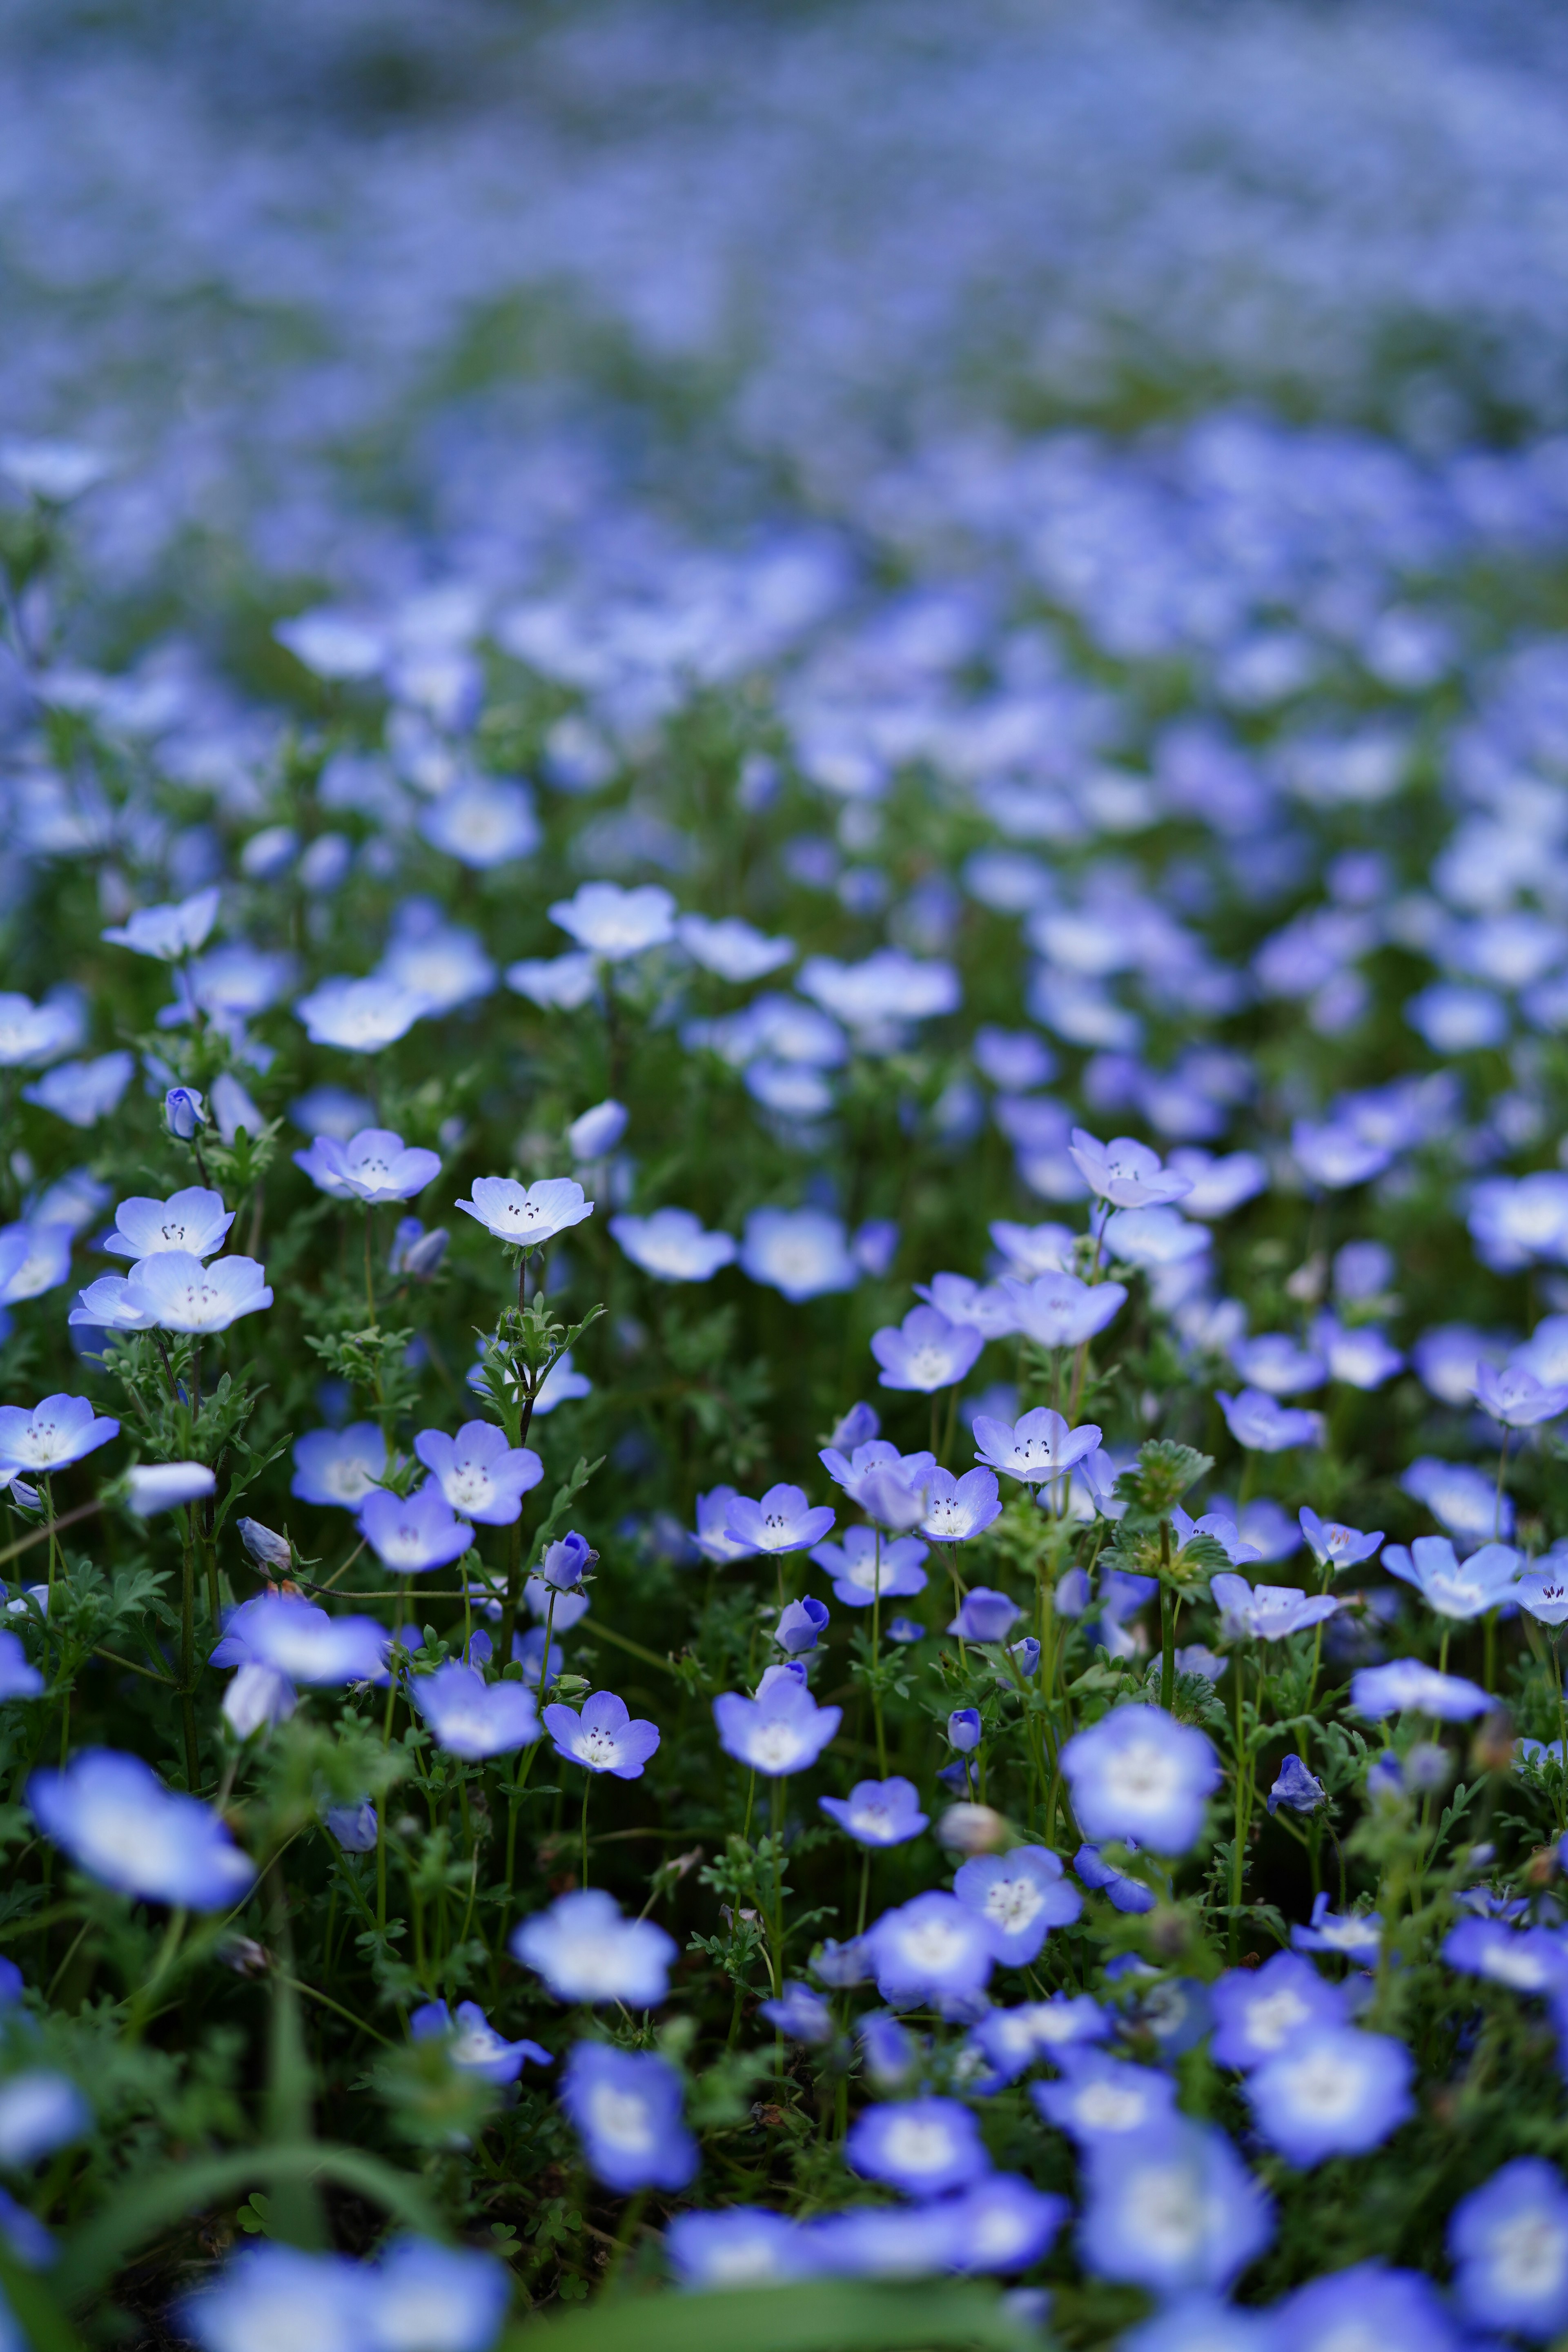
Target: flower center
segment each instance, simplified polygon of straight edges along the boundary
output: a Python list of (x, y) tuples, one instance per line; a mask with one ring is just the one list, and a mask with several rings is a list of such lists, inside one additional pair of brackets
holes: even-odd
[(1490, 2233), (1488, 2249), (1500, 2284), (1515, 2294), (1530, 2298), (1545, 2297), (1556, 2293), (1568, 2263), (1568, 2242), (1562, 2229), (1542, 2213), (1526, 2213), (1500, 2223)]
[(1090, 2129), (1110, 2132), (1124, 2132), (1137, 2129), (1146, 2119), (1150, 2104), (1144, 2092), (1104, 2082), (1088, 2084), (1075, 2101), (1079, 2122)]
[(987, 1916), (997, 1922), (1006, 1933), (1016, 1933), (1027, 1927), (1042, 1908), (1044, 1897), (1038, 1886), (1029, 1878), (996, 1881), (987, 1891), (984, 1907)]
[(590, 2127), (596, 2137), (628, 2154), (642, 2154), (653, 2150), (654, 2136), (647, 2104), (640, 2096), (601, 2084), (593, 2088), (588, 2101)]
[(1257, 2048), (1271, 2051), (1279, 2049), (1297, 2027), (1307, 2021), (1310, 2012), (1308, 2006), (1296, 1992), (1287, 1990), (1257, 1999), (1247, 2010), (1247, 2024), (1249, 2037)]

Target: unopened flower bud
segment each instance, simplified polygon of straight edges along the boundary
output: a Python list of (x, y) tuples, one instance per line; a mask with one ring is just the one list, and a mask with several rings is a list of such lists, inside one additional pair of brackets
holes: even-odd
[(237, 1531), (247, 1553), (260, 1565), (272, 1569), (286, 1570), (291, 1565), (291, 1548), (287, 1538), (252, 1518), (243, 1517), (237, 1522)]
[(170, 1133), (178, 1139), (190, 1140), (207, 1121), (203, 1096), (197, 1090), (184, 1087), (176, 1087), (168, 1090), (165, 1099), (165, 1118)]
[(573, 1531), (546, 1549), (537, 1571), (545, 1582), (560, 1591), (569, 1591), (580, 1584), (584, 1574), (596, 1562), (598, 1556), (579, 1533)]
[(990, 1807), (974, 1803), (958, 1803), (947, 1808), (935, 1826), (939, 1841), (947, 1850), (970, 1857), (999, 1851), (1013, 1834), (1005, 1818)]
[(610, 1097), (584, 1112), (567, 1128), (567, 1140), (575, 1160), (581, 1163), (596, 1160), (616, 1149), (625, 1133), (629, 1115), (625, 1106)]
[(982, 1736), (982, 1721), (978, 1710), (972, 1708), (955, 1709), (949, 1717), (947, 1728), (950, 1744), (960, 1753), (967, 1755), (979, 1747)]

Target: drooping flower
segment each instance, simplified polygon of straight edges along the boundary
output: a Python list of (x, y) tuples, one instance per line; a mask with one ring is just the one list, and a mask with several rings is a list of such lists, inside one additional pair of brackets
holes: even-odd
[(102, 1246), (108, 1254), (138, 1262), (165, 1251), (180, 1251), (202, 1260), (221, 1248), (235, 1215), (226, 1210), (222, 1193), (205, 1186), (184, 1188), (163, 1201), (137, 1196), (121, 1202), (115, 1212), (115, 1229), (103, 1238)]
[(515, 1752), (542, 1736), (532, 1694), (523, 1685), (510, 1681), (487, 1685), (481, 1674), (468, 1664), (449, 1660), (432, 1674), (415, 1676), (408, 1685), (409, 1699), (427, 1723), (439, 1748), (468, 1761)]
[(414, 2041), (439, 2040), (447, 2043), (449, 2062), (462, 2072), (472, 2074), (499, 2087), (516, 2082), (525, 2063), (546, 2065), (553, 2063), (551, 2053), (532, 2040), (506, 2041), (490, 2024), (482, 2009), (472, 2000), (458, 2003), (454, 2018), (445, 2000), (434, 2000), (414, 2010), (409, 2018), (409, 2034)]
[(1339, 2025), (1312, 2026), (1252, 2073), (1247, 2086), (1256, 2128), (1264, 2139), (1294, 2164), (1307, 2168), (1334, 2155), (1361, 2155), (1378, 2146), (1415, 2111), (1410, 2087), (1415, 2064), (1410, 2053), (1396, 2038)]
[(649, 2188), (676, 2190), (685, 2187), (698, 2170), (699, 2147), (682, 2121), (680, 2077), (668, 2061), (655, 2053), (628, 2053), (584, 2040), (573, 2048), (562, 2079), (561, 2100), (583, 2144), (584, 2158), (594, 2176), (620, 2195)]
[(241, 1897), (255, 1878), (255, 1865), (235, 1844), (219, 1813), (195, 1797), (169, 1791), (150, 1767), (136, 1757), (106, 1748), (79, 1751), (62, 1769), (36, 1769), (26, 1785), (26, 1801), (46, 1834), (89, 1875), (109, 1886), (145, 1900), (205, 1911), (223, 1909)]
[(473, 1420), (462, 1425), (454, 1438), (436, 1430), (422, 1431), (415, 1440), (415, 1454), (430, 1469), (448, 1506), (464, 1517), (483, 1525), (510, 1525), (521, 1515), (521, 1496), (539, 1484), (544, 1473), (540, 1456), (530, 1448), (509, 1446), (505, 1433), (491, 1423)]
[(1082, 1905), (1077, 1891), (1065, 1880), (1060, 1860), (1049, 1848), (1022, 1844), (1003, 1854), (978, 1855), (963, 1863), (955, 1874), (953, 1891), (958, 1900), (979, 1914), (998, 1963), (1025, 1967), (1036, 1959), (1051, 1928), (1071, 1923), (1080, 1916)]
[(515, 1958), (542, 1976), (552, 1995), (563, 2003), (619, 2001), (631, 2011), (658, 2007), (668, 1995), (669, 1971), (679, 1955), (673, 1939), (652, 1921), (625, 1918), (613, 1896), (599, 1888), (569, 1891), (545, 1910), (521, 1921), (509, 1941)]
[(543, 1709), (542, 1722), (553, 1740), (555, 1755), (595, 1774), (606, 1773), (622, 1780), (640, 1779), (647, 1762), (661, 1743), (659, 1728), (649, 1720), (631, 1718), (625, 1702), (611, 1692), (602, 1691), (589, 1695), (579, 1712), (559, 1701)]
[(1273, 1816), (1281, 1805), (1290, 1811), (1310, 1814), (1326, 1802), (1327, 1793), (1323, 1783), (1310, 1772), (1299, 1754), (1291, 1753), (1285, 1758), (1268, 1798), (1268, 1811)]
[(684, 1209), (667, 1206), (646, 1217), (621, 1214), (609, 1220), (609, 1231), (631, 1262), (656, 1279), (668, 1282), (706, 1282), (737, 1257), (737, 1244), (728, 1233), (705, 1231), (697, 1216)]
[(813, 1650), (829, 1622), (829, 1612), (825, 1604), (812, 1597), (789, 1603), (780, 1612), (773, 1627), (773, 1642), (790, 1656), (802, 1655)]
[(857, 2119), (847, 2137), (844, 2155), (856, 2170), (913, 2196), (934, 2196), (968, 2185), (991, 2167), (973, 2114), (955, 2099), (930, 2096), (867, 2108)]
[(721, 1743), (726, 1753), (768, 1778), (779, 1778), (811, 1767), (837, 1734), (843, 1717), (840, 1706), (818, 1706), (804, 1679), (804, 1670), (782, 1666), (768, 1669), (752, 1699), (734, 1692), (721, 1694), (711, 1703)]
[(1132, 1705), (1116, 1707), (1087, 1729), (1074, 1733), (1061, 1749), (1061, 1763), (1069, 1781), (1076, 1818), (1090, 1841), (1131, 1838), (1161, 1853), (1186, 1853), (1201, 1832), (1205, 1800), (1219, 1784), (1219, 1759), (1205, 1735), (1151, 1706)]
[(819, 1797), (819, 1808), (836, 1821), (858, 1843), (866, 1847), (887, 1847), (907, 1843), (929, 1826), (928, 1816), (921, 1810), (919, 1795), (913, 1783), (900, 1775), (883, 1781), (863, 1780), (855, 1784), (847, 1798)]
[(440, 1155), (426, 1149), (406, 1146), (399, 1134), (376, 1128), (366, 1128), (343, 1143), (324, 1133), (318, 1134), (306, 1150), (294, 1152), (294, 1161), (323, 1192), (335, 1199), (356, 1199), (370, 1205), (413, 1199), (440, 1173)]
[(497, 1238), (529, 1251), (542, 1246), (593, 1213), (595, 1203), (586, 1200), (581, 1184), (571, 1178), (542, 1179), (525, 1188), (513, 1179), (489, 1176), (473, 1181), (470, 1198), (454, 1203)]

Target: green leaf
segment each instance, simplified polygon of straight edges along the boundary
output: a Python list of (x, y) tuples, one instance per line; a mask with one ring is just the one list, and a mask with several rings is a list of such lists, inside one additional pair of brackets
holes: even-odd
[(963, 2284), (935, 2283), (907, 2286), (845, 2281), (597, 2301), (585, 2312), (508, 2330), (501, 2352), (732, 2352), (742, 2344), (748, 2352), (940, 2352), (940, 2347), (964, 2347), (964, 2352), (1022, 2352), (1039, 2344), (1038, 2335), (1008, 2312), (994, 2289)]

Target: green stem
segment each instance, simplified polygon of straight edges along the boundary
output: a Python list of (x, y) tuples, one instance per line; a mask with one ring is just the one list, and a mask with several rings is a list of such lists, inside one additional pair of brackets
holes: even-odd
[(581, 1817), (581, 1885), (585, 1889), (588, 1885), (588, 1838), (587, 1832), (589, 1800), (593, 1774), (585, 1769)]
[(1170, 1712), (1173, 1704), (1175, 1672), (1174, 1646), (1175, 1617), (1174, 1598), (1169, 1580), (1171, 1562), (1169, 1520), (1161, 1519), (1161, 1583), (1160, 1587), (1162, 1639), (1161, 1707), (1166, 1713)]

